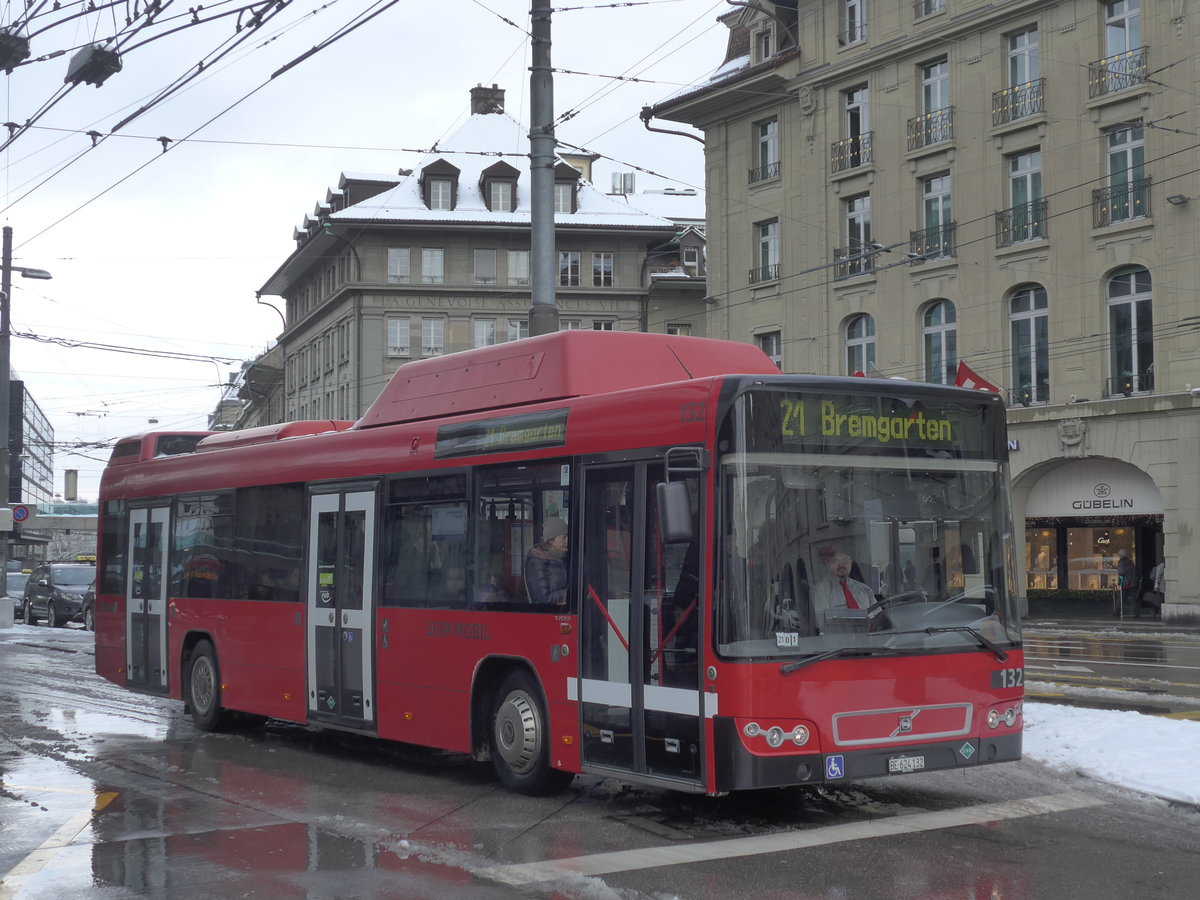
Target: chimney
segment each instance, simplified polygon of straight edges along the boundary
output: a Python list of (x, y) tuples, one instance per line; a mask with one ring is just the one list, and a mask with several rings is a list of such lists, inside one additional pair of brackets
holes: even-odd
[(504, 112), (504, 90), (494, 84), (489, 88), (479, 85), (471, 90), (471, 114), (492, 114)]

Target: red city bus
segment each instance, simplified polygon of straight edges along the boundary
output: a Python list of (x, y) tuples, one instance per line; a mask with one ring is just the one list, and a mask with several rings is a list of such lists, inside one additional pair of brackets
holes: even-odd
[[(102, 479), (96, 663), (99, 674), (130, 689), (183, 699), (198, 729), (215, 731), (233, 711), (489, 757), (502, 783), (520, 793), (550, 792), (581, 772), (705, 793), (959, 768), (1021, 758), (1023, 659), (1013, 576), (1004, 403), (994, 394), (894, 380), (783, 375), (759, 349), (741, 343), (640, 333), (565, 332), (404, 364), (359, 422), (305, 421), (227, 433), (149, 433), (118, 442)], [(530, 557), (553, 569), (557, 589), (545, 594)]]

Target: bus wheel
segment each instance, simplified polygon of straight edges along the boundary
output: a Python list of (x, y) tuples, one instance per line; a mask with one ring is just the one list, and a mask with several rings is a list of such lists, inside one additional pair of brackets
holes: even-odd
[(187, 686), (187, 698), (193, 723), (199, 731), (211, 732), (219, 730), (223, 717), (220, 705), (220, 681), (215, 650), (208, 640), (198, 642), (193, 650)]
[(534, 795), (552, 793), (562, 789), (571, 781), (572, 775), (550, 767), (548, 721), (537, 684), (527, 671), (517, 668), (507, 675), (499, 688), (491, 721), (491, 756), (494, 768), (503, 786), (516, 793)]

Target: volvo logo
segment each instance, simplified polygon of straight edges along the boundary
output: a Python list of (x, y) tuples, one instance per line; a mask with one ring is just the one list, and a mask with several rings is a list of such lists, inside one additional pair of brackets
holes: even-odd
[(899, 717), (897, 733), (902, 734), (907, 734), (912, 732), (913, 726), (913, 715), (904, 715)]

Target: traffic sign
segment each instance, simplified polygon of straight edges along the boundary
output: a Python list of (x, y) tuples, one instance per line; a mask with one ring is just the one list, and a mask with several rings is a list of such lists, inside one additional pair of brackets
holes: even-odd
[(30, 516), (30, 511), (28, 507), (24, 505), (16, 505), (12, 507), (12, 514), (14, 522), (20, 523), (25, 521)]

